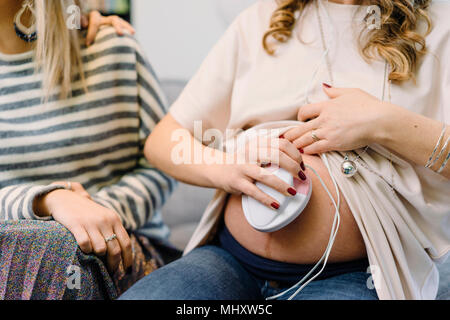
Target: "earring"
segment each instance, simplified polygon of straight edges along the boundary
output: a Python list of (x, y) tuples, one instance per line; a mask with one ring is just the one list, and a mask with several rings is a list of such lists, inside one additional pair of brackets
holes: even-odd
[[(36, 41), (37, 37), (37, 33), (35, 19), (34, 20), (35, 12), (32, 0), (25, 0), (22, 5), (22, 7), (17, 13), (14, 19), (14, 25), (15, 31), (18, 37), (24, 41), (28, 42), (32, 42)], [(22, 24), (21, 20), (22, 16), (27, 9), (30, 11), (33, 17), (32, 21), (33, 21), (30, 27), (26, 27)]]

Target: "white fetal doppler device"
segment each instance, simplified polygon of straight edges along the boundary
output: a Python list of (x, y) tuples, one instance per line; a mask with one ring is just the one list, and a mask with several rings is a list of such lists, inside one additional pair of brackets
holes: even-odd
[[(297, 190), (297, 195), (293, 197), (287, 197), (272, 189), (260, 183), (255, 183), (261, 190), (276, 199), (280, 204), (279, 210), (273, 210), (264, 206), (248, 196), (242, 196), (242, 205), (245, 216), (250, 225), (257, 230), (264, 232), (273, 232), (282, 229), (296, 219), (306, 207), (311, 197), (312, 184), (309, 178), (305, 181), (301, 181), (291, 176), (288, 172), (281, 168), (271, 167), (272, 173), (292, 186)], [(267, 300), (274, 300), (289, 294), (288, 300), (292, 300), (300, 291), (321, 274), (326, 265), (340, 225), (340, 192), (335, 179), (332, 173), (328, 160), (325, 154), (321, 154), (320, 156), (329, 173), (336, 191), (337, 200), (335, 200), (320, 176), (313, 168), (307, 165), (306, 166), (311, 172), (315, 174), (330, 198), (335, 208), (335, 216), (330, 232), (329, 242), (321, 258), (316, 264), (300, 281), (290, 288), (274, 296), (267, 298)], [(248, 131), (256, 129), (262, 129), (287, 128), (300, 125), (301, 123), (294, 121), (281, 121), (262, 124), (254, 127)], [(303, 103), (309, 103), (309, 95), (316, 76), (319, 70), (324, 63), (329, 52), (328, 47), (323, 54), (309, 84), (305, 89), (305, 93), (302, 99)], [(326, 15), (332, 29), (335, 33), (335, 29), (327, 10), (325, 9)], [(292, 109), (302, 104), (298, 101), (292, 105)], [(312, 275), (321, 264), (322, 266), (319, 271)], [(323, 6), (322, 1), (318, 0), (319, 6)], [(331, 38), (334, 43), (337, 36)]]
[[(267, 207), (258, 201), (246, 195), (242, 196), (242, 205), (245, 217), (251, 226), (255, 229), (261, 232), (274, 232), (283, 228), (292, 222), (301, 214), (308, 204), (312, 191), (312, 183), (309, 177), (304, 181), (294, 178), (290, 173), (283, 169), (275, 166), (271, 166), (266, 169), (270, 171), (275, 175), (293, 187), (297, 192), (296, 196), (290, 197), (286, 196), (271, 188), (257, 181), (256, 186), (264, 192), (271, 196), (279, 202), (280, 206), (279, 210), (274, 210)], [(321, 184), (326, 191), (332, 202), (335, 208), (335, 216), (331, 230), (328, 244), (322, 257), (306, 276), (291, 288), (275, 296), (267, 298), (267, 300), (273, 300), (293, 292), (288, 299), (291, 300), (305, 287), (312, 281), (319, 276), (325, 267), (337, 234), (339, 228), (340, 220), (339, 208), (340, 206), (340, 193), (336, 182), (332, 174), (328, 160), (322, 153), (321, 158), (328, 170), (336, 190), (337, 198), (337, 202), (318, 173), (311, 166), (306, 166), (309, 170), (317, 176)], [(297, 126), (302, 123), (294, 121), (281, 121), (266, 123), (256, 126), (244, 133), (250, 134), (256, 132), (260, 129), (274, 129), (287, 128)], [(314, 272), (322, 263), (322, 267), (314, 276), (310, 277)], [(278, 134), (276, 130), (274, 134)]]
[(311, 197), (312, 185), (311, 180), (302, 181), (294, 177), (288, 172), (281, 168), (270, 166), (267, 170), (271, 171), (276, 176), (291, 186), (298, 192), (294, 197), (288, 197), (269, 187), (257, 181), (256, 185), (259, 189), (272, 197), (280, 204), (279, 210), (273, 210), (250, 197), (244, 196), (242, 201), (242, 205), (245, 216), (250, 225), (255, 229), (262, 232), (275, 232), (285, 227), (296, 219), (306, 207)]

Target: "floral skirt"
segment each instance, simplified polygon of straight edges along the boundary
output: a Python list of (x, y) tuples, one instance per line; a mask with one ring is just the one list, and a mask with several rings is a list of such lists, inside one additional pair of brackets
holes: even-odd
[(72, 234), (64, 227), (57, 222), (25, 221), (0, 222), (0, 300), (84, 300), (115, 299), (137, 281), (163, 265), (163, 262), (159, 254), (148, 238), (139, 235), (131, 234), (133, 253), (133, 265), (131, 274), (125, 274), (122, 265), (114, 275), (109, 274), (103, 260), (93, 255), (86, 255), (79, 248)]

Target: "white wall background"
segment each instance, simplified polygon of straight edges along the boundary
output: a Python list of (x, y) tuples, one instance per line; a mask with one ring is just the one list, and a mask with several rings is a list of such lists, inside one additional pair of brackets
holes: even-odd
[(252, 4), (255, 0), (132, 0), (132, 9), (133, 23), (137, 31), (137, 36), (160, 79), (165, 80), (179, 79), (184, 80), (189, 80), (195, 72), (207, 54), (239, 12)]

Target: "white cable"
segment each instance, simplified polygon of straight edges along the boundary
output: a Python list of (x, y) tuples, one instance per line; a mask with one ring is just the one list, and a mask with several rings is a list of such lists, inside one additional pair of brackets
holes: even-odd
[[(309, 272), (297, 283), (290, 288), (276, 295), (267, 298), (266, 300), (274, 300), (283, 296), (295, 288), (299, 287), (287, 300), (292, 300), (304, 288), (321, 274), (325, 268), (339, 229), (340, 223), (340, 192), (336, 181), (332, 173), (328, 160), (323, 153), (321, 157), (329, 173), (337, 194), (337, 204), (331, 193), (315, 169), (307, 165), (307, 166), (317, 177), (330, 198), (336, 210), (335, 215), (330, 233), (330, 236), (328, 244), (321, 258)], [(327, 47), (321, 58), (317, 67), (312, 76), (312, 78), (305, 90), (305, 99), (306, 103), (309, 103), (309, 97), (312, 85), (321, 67), (329, 53), (329, 47)], [(333, 24), (327, 8), (324, 8), (332, 30), (336, 33), (336, 29)], [(323, 261), (323, 266), (315, 275), (305, 282), (318, 267)], [(333, 44), (336, 44), (336, 37), (332, 37)], [(319, 6), (323, 6), (322, 1), (319, 0)]]
[[(322, 273), (326, 266), (330, 254), (333, 246), (339, 229), (340, 223), (340, 211), (339, 213), (340, 205), (340, 192), (336, 182), (332, 174), (331, 169), (329, 165), (328, 160), (323, 154), (322, 158), (326, 166), (329, 171), (330, 175), (336, 190), (338, 202), (337, 205), (333, 198), (320, 176), (314, 169), (308, 166), (318, 177), (322, 185), (326, 190), (336, 209), (335, 213), (335, 217), (333, 223), (329, 241), (327, 248), (325, 251), (326, 256), (321, 269), (317, 274), (310, 279), (297, 290), (288, 300), (292, 300), (295, 296), (303, 290), (308, 284), (314, 280)], [(321, 264), (319, 262), (317, 265)]]
[[(266, 300), (274, 300), (279, 298), (297, 287), (301, 286), (294, 294), (290, 296), (288, 300), (292, 300), (299, 292), (322, 273), (325, 267), (332, 249), (340, 224), (340, 215), (339, 211), (340, 205), (340, 192), (336, 182), (332, 174), (330, 166), (328, 160), (325, 155), (321, 155), (325, 165), (329, 172), (337, 193), (337, 204), (331, 193), (325, 184), (320, 176), (314, 168), (307, 166), (317, 176), (323, 187), (329, 196), (336, 210), (335, 212), (335, 216), (331, 230), (328, 244), (321, 258), (311, 270), (300, 281), (290, 288), (276, 295), (267, 298)], [(318, 267), (322, 262), (324, 262), (321, 270), (305, 283), (303, 283)]]

